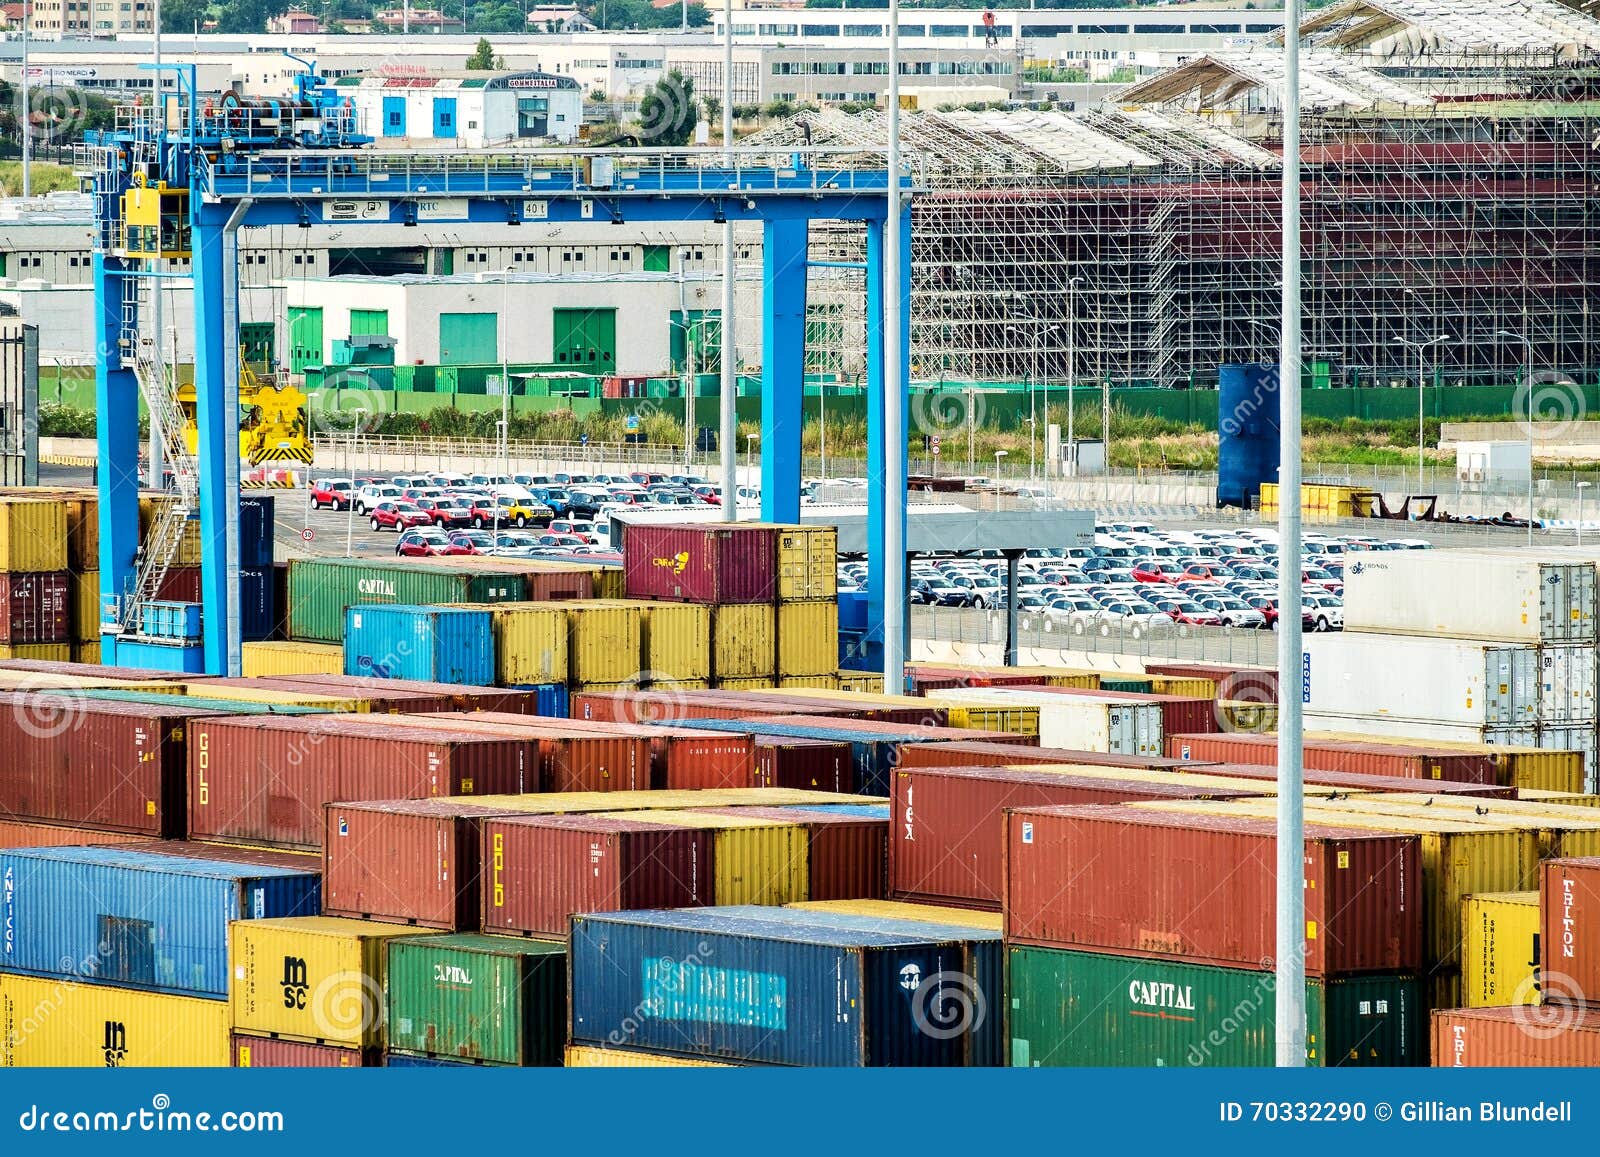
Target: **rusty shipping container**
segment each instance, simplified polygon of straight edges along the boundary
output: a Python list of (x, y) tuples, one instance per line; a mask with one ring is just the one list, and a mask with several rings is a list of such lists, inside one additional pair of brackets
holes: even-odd
[(0, 643), (7, 646), (67, 642), (72, 638), (72, 620), (70, 614), (71, 577), (66, 571), (52, 572), (0, 573)]
[(1600, 1011), (1571, 1009), (1558, 1006), (1515, 1006), (1511, 1007), (1440, 1009), (1432, 1013), (1432, 1062), (1434, 1067), (1600, 1067)]
[(505, 809), (473, 803), (469, 798), (434, 798), (428, 799), (330, 803), (326, 806), (323, 848), (323, 914), (410, 924), (453, 931), (476, 931), (480, 917), (480, 829), (483, 818), (504, 813)]
[[(1258, 967), (1275, 957), (1276, 826), (1263, 820), (1155, 812), (1128, 806), (1024, 808), (1006, 813), (1004, 910), (1007, 942), (1241, 967)], [(1418, 970), (1424, 953), (1420, 847), (1415, 836), (1307, 824), (1305, 839), (1305, 968), (1311, 977)]]
[[(1458, 750), (1431, 749), (1374, 742), (1320, 741), (1308, 737), (1304, 745), (1304, 760), (1307, 770), (1343, 771), (1438, 781), (1444, 780), (1481, 784), (1498, 783), (1495, 760), (1489, 755)], [(1235, 732), (1224, 734), (1167, 734), (1166, 755), (1186, 760), (1277, 765), (1277, 735)]]
[(765, 735), (757, 735), (753, 738), (755, 763), (753, 782), (716, 786), (751, 786), (765, 788), (791, 788), (849, 793), (856, 791), (851, 744), (836, 741)]
[(972, 767), (900, 768), (891, 777), (892, 822), (889, 855), (891, 895), (900, 899), (999, 910), (1004, 884), (1005, 835), (1003, 817), (1008, 808), (1077, 804), (1108, 804), (1158, 799), (1235, 798), (1244, 793), (1173, 776), (1172, 784), (1075, 777), (1068, 772)]
[(1600, 857), (1582, 857), (1542, 861), (1539, 871), (1542, 970), (1541, 993), (1546, 1003), (1600, 1005)]
[[(178, 697), (153, 696), (151, 704), (84, 699), (71, 695), (0, 693), (0, 811), (13, 817), (158, 836), (178, 837), (184, 834), (185, 750), (190, 724), (215, 713), (183, 708)], [(153, 701), (170, 699), (171, 706)]]
[(778, 598), (778, 526), (759, 524), (712, 525), (696, 524), (675, 526), (642, 524), (628, 527), (624, 553), (625, 591), (628, 598), (660, 599), (708, 603), (772, 603)]
[(890, 821), (841, 811), (833, 812), (798, 807), (724, 807), (691, 809), (710, 814), (740, 816), (796, 823), (807, 829), (809, 841), (809, 875), (808, 900), (887, 899), (887, 846)]
[(535, 789), (539, 781), (540, 750), (533, 740), (418, 725), (413, 717), (330, 715), (285, 719), (261, 717), (196, 720), (191, 726), (188, 754), (189, 826), (191, 836), (312, 850), (321, 848), (324, 804), (352, 800), (519, 793)]
[(536, 791), (557, 792), (647, 790), (651, 788), (651, 735), (643, 729), (594, 730), (587, 722), (547, 717), (522, 717), (506, 721), (481, 720), (469, 715), (407, 716), (416, 726), (455, 728), (477, 734), (521, 737), (537, 743), (540, 753), (541, 774)]
[(155, 835), (110, 831), (21, 820), (0, 816), (0, 848), (49, 847), (136, 843), (147, 845), (157, 842)]
[[(1518, 795), (1517, 790), (1508, 786), (1440, 780), (1420, 784), (1416, 778), (1366, 773), (1304, 769), (1303, 777), (1304, 784), (1343, 789), (1361, 793), (1372, 792), (1458, 796), (1489, 800), (1515, 800)], [(1270, 783), (1277, 782), (1277, 770), (1273, 766), (1244, 763), (1186, 763), (1173, 770), (1180, 774), (1192, 773), (1242, 779), (1257, 779)]]
[[(911, 742), (981, 742), (1012, 746), (1037, 747), (1038, 736), (1012, 732), (988, 731), (954, 727), (938, 722), (895, 721), (878, 719), (829, 718), (821, 721), (807, 714), (774, 714), (763, 721), (777, 725), (822, 726), (860, 734), (864, 736), (887, 735)], [(947, 716), (948, 708), (940, 706), (937, 711)]]
[(1001, 766), (1033, 763), (1056, 764), (1081, 764), (1110, 767), (1124, 767), (1145, 770), (1192, 770), (1200, 761), (1190, 762), (1164, 756), (1121, 755), (1112, 753), (1049, 747), (1024, 746), (1013, 743), (977, 742), (966, 739), (940, 743), (917, 743), (902, 745), (899, 750), (900, 767), (956, 766)]
[(483, 931), (564, 938), (572, 913), (705, 906), (715, 902), (714, 835), (712, 831), (609, 815), (529, 815), (492, 817), (482, 822), (482, 925)]
[(331, 1068), (382, 1067), (381, 1055), (375, 1050), (298, 1041), (289, 1039), (235, 1032), (232, 1036), (232, 1068)]

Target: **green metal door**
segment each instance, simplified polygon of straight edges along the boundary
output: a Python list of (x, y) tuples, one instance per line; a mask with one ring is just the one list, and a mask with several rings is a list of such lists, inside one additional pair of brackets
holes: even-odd
[(498, 362), (497, 314), (479, 312), (475, 313), (444, 313), (439, 316), (440, 364), (447, 365), (486, 364)]
[(553, 349), (556, 364), (564, 369), (575, 369), (598, 373), (614, 372), (616, 365), (616, 309), (555, 309), (553, 313), (554, 334)]
[(388, 310), (351, 309), (350, 314), (350, 336), (388, 336)]
[(692, 364), (697, 373), (720, 373), (721, 310), (690, 310), (688, 323), (685, 327), (682, 311), (673, 310), (670, 315), (670, 354), (674, 367), (680, 371), (687, 367), (692, 353)]
[(239, 335), (240, 355), (243, 361), (259, 371), (267, 371), (273, 363), (274, 353), (275, 328), (273, 322), (241, 322)]
[(300, 307), (290, 306), (288, 310), (289, 340), (290, 353), (289, 368), (291, 373), (302, 373), (307, 365), (324, 365), (323, 326), (323, 312), (321, 307)]

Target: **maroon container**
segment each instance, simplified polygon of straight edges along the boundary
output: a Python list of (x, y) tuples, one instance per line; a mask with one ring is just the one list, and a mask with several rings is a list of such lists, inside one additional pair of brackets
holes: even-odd
[(755, 756), (755, 778), (753, 783), (727, 784), (713, 786), (753, 786), (767, 788), (785, 788), (853, 793), (855, 785), (851, 744), (840, 741), (758, 735), (753, 737)]
[(1018, 747), (1038, 747), (1038, 736), (1018, 733), (959, 728), (936, 724), (890, 721), (874, 719), (829, 718), (820, 720), (802, 715), (775, 715), (761, 721), (784, 725), (819, 726), (860, 734), (866, 737), (878, 735), (897, 737), (910, 735), (916, 737), (908, 742), (979, 742)]
[[(1492, 785), (1498, 783), (1498, 770), (1493, 755), (1406, 745), (1324, 739), (1308, 736), (1303, 743), (1306, 770), (1340, 771), (1432, 781), (1450, 781)], [(1272, 734), (1235, 732), (1216, 734), (1167, 733), (1165, 741), (1167, 755), (1189, 760), (1249, 763), (1275, 767), (1277, 762), (1277, 736)]]
[(175, 696), (170, 706), (82, 699), (69, 694), (51, 695), (12, 692), (0, 694), (0, 812), (12, 817), (157, 836), (179, 837), (184, 834), (185, 738), (189, 724), (217, 713), (183, 709)]
[(71, 634), (69, 603), (71, 585), (69, 573), (63, 572), (0, 573), (0, 640), (0, 644), (18, 645), (67, 642)]
[[(1385, 775), (1305, 769), (1302, 778), (1307, 785), (1365, 792), (1388, 792), (1421, 793), (1489, 799), (1514, 800), (1518, 796), (1514, 787), (1442, 780), (1419, 783), (1416, 779)], [(1211, 775), (1277, 782), (1277, 768), (1261, 765), (1217, 763), (1198, 763), (1177, 768), (1181, 778), (1189, 778), (1184, 773), (1192, 771), (1197, 776)]]
[(1173, 777), (1171, 784), (1078, 777), (1069, 773), (980, 767), (900, 768), (891, 779), (892, 838), (889, 853), (891, 893), (895, 898), (996, 910), (1000, 907), (1004, 878), (1004, 811), (1010, 808), (1076, 804), (1111, 804), (1147, 800), (1240, 798), (1254, 793), (1206, 786), (1201, 776)]
[(157, 588), (157, 598), (166, 601), (191, 602), (201, 602), (201, 567), (169, 567)]
[(0, 669), (15, 671), (28, 671), (53, 675), (68, 675), (95, 678), (106, 678), (141, 682), (160, 681), (185, 682), (193, 679), (192, 675), (170, 671), (95, 664), (69, 661), (8, 659), (0, 661)]
[(0, 816), (0, 848), (84, 846), (98, 846), (133, 843), (146, 847), (157, 842), (155, 836), (26, 821)]
[(906, 675), (914, 695), (925, 695), (943, 690), (972, 687), (1036, 687), (1046, 685), (1045, 675), (1032, 673), (1006, 673), (996, 670), (983, 671), (918, 664), (906, 666)]
[(232, 1036), (232, 1066), (238, 1068), (319, 1068), (382, 1067), (381, 1051), (342, 1047), (234, 1032)]
[(889, 820), (796, 807), (708, 807), (689, 810), (714, 814), (768, 819), (802, 825), (808, 833), (809, 900), (882, 899), (887, 897)]
[(703, 906), (714, 904), (713, 831), (600, 815), (526, 816), (499, 816), (482, 821), (482, 930), (536, 936), (565, 936), (572, 913)]
[(196, 838), (219, 839), (315, 851), (321, 849), (324, 804), (337, 801), (519, 793), (534, 789), (539, 781), (539, 745), (525, 738), (418, 725), (415, 717), (352, 715), (313, 715), (290, 718), (253, 716), (197, 720), (189, 729), (189, 833)]
[(540, 753), (541, 773), (537, 790), (555, 792), (647, 790), (651, 788), (652, 738), (643, 728), (598, 730), (586, 722), (536, 716), (512, 717), (500, 716), (499, 720), (483, 720), (470, 713), (408, 716), (407, 720), (420, 727), (448, 727), (477, 734), (521, 737), (536, 743)]
[(697, 524), (689, 525), (632, 525), (628, 529), (624, 552), (625, 591), (628, 598), (660, 599), (714, 604), (775, 602), (777, 595), (777, 526), (758, 524)]
[(1278, 696), (1278, 679), (1276, 669), (1211, 663), (1155, 663), (1145, 662), (1144, 669), (1147, 674), (1179, 678), (1204, 678), (1213, 680), (1217, 685), (1216, 699), (1220, 701), (1241, 702), (1276, 703)]
[(854, 706), (811, 698), (728, 690), (680, 691), (640, 691), (625, 692), (586, 692), (573, 695), (570, 713), (574, 718), (649, 723), (664, 720), (696, 719), (752, 719), (779, 716), (808, 716), (807, 722), (837, 719), (857, 719), (920, 725), (943, 726), (948, 722), (948, 708), (931, 705), (922, 708), (863, 704)]
[(1163, 720), (1163, 735), (1178, 733), (1215, 733), (1221, 729), (1216, 702), (1210, 699), (1168, 694), (1134, 693), (1068, 688), (1046, 687), (1037, 690), (1068, 697), (1087, 698), (1136, 703), (1153, 703), (1160, 706)]
[(1091, 751), (1018, 745), (1013, 743), (979, 742), (957, 740), (943, 743), (903, 744), (898, 749), (898, 765), (904, 767), (949, 766), (1003, 766), (1017, 764), (1078, 764), (1151, 770), (1192, 770), (1203, 762), (1186, 763), (1182, 760), (1160, 756), (1133, 756)]
[(1543, 982), (1540, 993), (1546, 1003), (1600, 1005), (1600, 858), (1586, 857), (1543, 861), (1540, 866), (1540, 899)]
[(321, 872), (321, 859), (315, 853), (264, 848), (243, 845), (186, 840), (161, 840), (139, 845), (137, 850), (143, 853), (161, 854), (262, 867), (286, 868), (298, 872)]
[(504, 814), (504, 809), (478, 804), (462, 797), (327, 804), (325, 811), (322, 902), (324, 914), (401, 923), (459, 931), (477, 930), (480, 918), (480, 823), (487, 816)]
[(394, 680), (365, 676), (308, 674), (278, 677), (274, 682), (290, 685), (310, 693), (383, 698), (402, 694), (432, 697), (438, 705), (433, 710), (468, 711), (490, 711), (527, 715), (536, 714), (537, 693), (513, 689), (409, 680)]
[[(1272, 822), (1245, 818), (1167, 813), (1122, 806), (1029, 808), (1006, 812), (1005, 937), (1014, 943), (1247, 968), (1269, 968), (1276, 955), (1276, 826)], [(1305, 965), (1308, 976), (1407, 971), (1421, 966), (1423, 937), (1419, 837), (1307, 824), (1305, 830)]]

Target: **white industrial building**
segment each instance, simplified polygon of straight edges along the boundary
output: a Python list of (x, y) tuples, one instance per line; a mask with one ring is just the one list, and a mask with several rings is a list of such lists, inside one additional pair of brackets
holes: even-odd
[(576, 79), (541, 72), (447, 71), (418, 76), (381, 74), (342, 78), (336, 83), (340, 93), (352, 99), (364, 130), (385, 147), (425, 145), (474, 148), (515, 144), (567, 144), (577, 139), (582, 120), (584, 95)]

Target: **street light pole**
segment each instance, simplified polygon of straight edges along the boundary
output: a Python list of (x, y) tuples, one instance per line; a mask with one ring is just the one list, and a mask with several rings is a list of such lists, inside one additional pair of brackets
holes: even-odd
[(1533, 543), (1533, 527), (1535, 508), (1534, 477), (1533, 467), (1535, 444), (1534, 428), (1535, 412), (1534, 385), (1532, 381), (1532, 347), (1523, 336), (1508, 330), (1496, 331), (1496, 337), (1507, 337), (1524, 342), (1524, 349), (1527, 397), (1527, 418), (1526, 425), (1529, 477), (1527, 481), (1527, 544), (1531, 547)]
[[(730, 494), (737, 492), (737, 417), (736, 408), (738, 363), (735, 324), (736, 253), (734, 223), (728, 218), (722, 228), (723, 266), (720, 354), (721, 387), (719, 443), (723, 489)], [(722, 132), (725, 152), (724, 163), (731, 173), (734, 167), (733, 140), (733, 0), (725, 0), (724, 14)], [(738, 520), (737, 503), (724, 503), (721, 513), (724, 521), (733, 522)]]
[(1420, 491), (1424, 486), (1425, 454), (1425, 415), (1426, 387), (1425, 352), (1427, 348), (1446, 341), (1445, 335), (1437, 335), (1426, 341), (1412, 341), (1395, 334), (1393, 338), (1397, 343), (1417, 350), (1419, 375), (1418, 382), (1419, 395), (1418, 436), (1418, 485)]
[(1576, 485), (1577, 495), (1577, 524), (1576, 529), (1577, 545), (1581, 548), (1583, 541), (1583, 513), (1584, 491), (1592, 485), (1589, 481), (1578, 481)]

